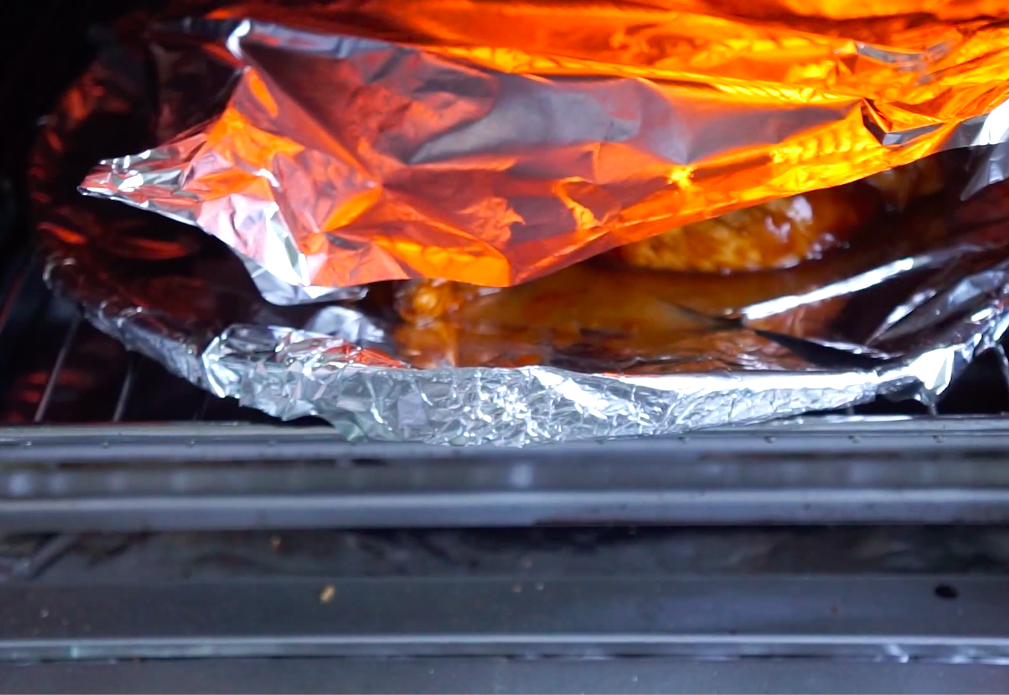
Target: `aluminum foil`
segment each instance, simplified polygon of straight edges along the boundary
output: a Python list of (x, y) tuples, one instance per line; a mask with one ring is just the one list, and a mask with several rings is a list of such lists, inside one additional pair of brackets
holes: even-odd
[[(680, 225), (778, 197), (849, 182), (947, 148), (997, 144), (1009, 135), (1008, 81), (1009, 26), (990, 15), (990, 3), (968, 0), (947, 11), (922, 3), (931, 16), (914, 11), (915, 3), (853, 2), (846, 12), (864, 11), (863, 22), (835, 21), (836, 3), (814, 4), (800, 14), (764, 0), (742, 10), (693, 0), (649, 3), (432, 0), (230, 4), (203, 18), (155, 27), (151, 34), (164, 107), (156, 147), (105, 161), (83, 181), (82, 189), (198, 226), (312, 299), (328, 290), (385, 280), (427, 276), (496, 287), (516, 284)], [(176, 112), (205, 108), (202, 119), (180, 119)]]
[[(586, 363), (561, 362), (524, 368), (413, 369), (400, 360), (391, 321), (352, 302), (279, 307), (264, 300), (241, 259), (225, 245), (191, 226), (108, 201), (77, 195), (76, 184), (96, 160), (111, 153), (141, 151), (157, 142), (167, 95), (151, 79), (143, 47), (112, 46), (64, 97), (57, 112), (44, 124), (31, 167), (31, 184), (50, 285), (79, 302), (94, 325), (194, 383), (284, 419), (314, 414), (328, 420), (346, 437), (461, 445), (491, 444), (517, 446), (610, 437), (668, 435), (704, 427), (752, 422), (863, 403), (882, 395), (933, 403), (978, 352), (995, 347), (1009, 320), (1009, 193), (1004, 184), (991, 185), (933, 220), (945, 231), (933, 245), (798, 293), (748, 307), (737, 326), (713, 333), (691, 346), (691, 360), (654, 369), (586, 371)], [(831, 305), (831, 320), (808, 340), (790, 337), (786, 326), (811, 308)], [(1000, 157), (977, 155), (969, 171), (1001, 176)]]

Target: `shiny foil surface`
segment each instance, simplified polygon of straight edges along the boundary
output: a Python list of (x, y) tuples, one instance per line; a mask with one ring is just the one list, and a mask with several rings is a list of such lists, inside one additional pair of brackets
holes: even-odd
[[(408, 365), (395, 340), (396, 324), (388, 315), (365, 308), (382, 290), (375, 285), (363, 300), (280, 306), (265, 300), (243, 259), (218, 240), (192, 226), (114, 202), (79, 195), (75, 187), (95, 161), (110, 154), (145, 151), (160, 140), (165, 122), (184, 126), (186, 109), (195, 114), (212, 99), (207, 73), (177, 64), (176, 79), (193, 87), (190, 100), (162, 89), (143, 48), (128, 43), (110, 48), (72, 88), (43, 127), (29, 173), (49, 285), (78, 302), (95, 326), (192, 382), (284, 419), (317, 414), (347, 437), (460, 445), (533, 445), (582, 439), (676, 434), (703, 427), (753, 422), (864, 403), (880, 395), (934, 402), (979, 351), (996, 348), (1009, 320), (1009, 188), (1006, 183), (983, 186), (969, 199), (914, 218), (894, 238), (932, 241), (892, 247), (892, 253), (839, 277), (816, 276), (799, 290), (749, 305), (737, 317), (688, 342), (671, 344), (668, 361), (625, 368), (565, 354), (541, 366), (417, 369)], [(1000, 147), (971, 150), (963, 170), (963, 186), (1003, 179)], [(801, 339), (790, 335), (789, 326), (822, 307), (829, 307), (828, 318)], [(781, 273), (808, 272), (802, 267)]]
[(83, 180), (82, 189), (198, 226), (312, 301), (334, 288), (415, 277), (445, 278), (486, 286), (509, 286), (549, 273), (599, 253), (695, 221), (774, 198), (849, 182), (944, 149), (1002, 143), (1009, 133), (1009, 10), (992, 1), (794, 2), (755, 0), (746, 3), (685, 0), (524, 2), (520, 0), (348, 0), (228, 4), (196, 18), (162, 22), (149, 32), (161, 106), (152, 147), (105, 160)]

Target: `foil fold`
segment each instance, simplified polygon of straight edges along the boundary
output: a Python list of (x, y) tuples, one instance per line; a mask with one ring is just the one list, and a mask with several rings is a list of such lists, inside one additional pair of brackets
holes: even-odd
[(202, 354), (202, 367), (216, 396), (230, 397), (286, 420), (315, 414), (328, 420), (347, 436), (379, 440), (409, 441), (446, 445), (497, 445), (520, 446), (592, 439), (673, 435), (705, 428), (748, 423), (818, 411), (829, 411), (868, 402), (881, 395), (909, 396), (932, 403), (972, 358), (980, 344), (989, 344), (993, 337), (985, 333), (960, 344), (932, 350), (904, 363), (869, 371), (763, 372), (688, 374), (639, 377), (577, 374), (547, 367), (496, 369), (485, 368), (417, 370), (366, 367), (344, 341), (289, 329), (237, 326), (220, 335)]

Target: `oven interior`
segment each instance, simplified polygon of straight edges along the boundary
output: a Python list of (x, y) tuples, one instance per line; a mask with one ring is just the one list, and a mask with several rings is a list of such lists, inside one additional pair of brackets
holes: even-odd
[(1006, 455), (1009, 399), (1004, 356), (991, 351), (978, 360), (932, 412), (912, 402), (877, 402), (854, 410), (774, 424), (660, 440), (490, 451), (340, 442), (320, 421), (279, 422), (186, 384), (89, 326), (72, 303), (48, 291), (33, 251), (25, 181), (26, 158), (37, 122), (109, 35), (107, 24), (137, 2), (43, 0), (23, 5), (24, 18), (0, 46), (0, 128), (4, 141), (0, 188), (0, 636), (0, 689), (23, 692), (285, 691), (424, 692), (742, 692), (754, 689), (785, 692), (991, 692), (1004, 685), (1009, 654), (1009, 462)]

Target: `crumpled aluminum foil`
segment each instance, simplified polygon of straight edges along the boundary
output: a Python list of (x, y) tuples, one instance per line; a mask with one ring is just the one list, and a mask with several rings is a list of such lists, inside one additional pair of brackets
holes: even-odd
[[(583, 373), (552, 367), (413, 370), (397, 359), (388, 322), (349, 303), (279, 307), (264, 301), (241, 260), (220, 242), (194, 228), (108, 201), (78, 196), (75, 185), (95, 160), (110, 153), (141, 150), (157, 140), (155, 116), (163, 99), (156, 99), (141, 54), (121, 45), (110, 49), (65, 96), (58, 111), (45, 124), (31, 165), (32, 189), (50, 285), (79, 302), (95, 326), (195, 384), (282, 418), (316, 415), (332, 422), (345, 437), (461, 445), (488, 444), (518, 446), (594, 438), (669, 435), (704, 427), (753, 422), (864, 403), (880, 395), (934, 402), (978, 352), (995, 347), (1009, 323), (1009, 221), (1004, 184), (987, 187), (950, 214), (957, 232), (936, 248), (891, 262), (803, 294), (748, 308), (749, 323), (806, 309), (812, 300), (841, 301), (853, 316), (846, 333), (825, 335), (822, 340), (771, 340), (746, 327), (712, 337), (710, 363), (704, 371), (645, 374)], [(998, 159), (981, 157), (975, 165), (1001, 176)]]
[[(100, 163), (84, 180), (81, 189), (199, 226), (311, 300), (333, 289), (416, 276), (501, 287), (540, 277), (605, 251), (698, 220), (779, 197), (848, 182), (950, 148), (997, 144), (1009, 138), (1009, 90), (1004, 67), (1009, 57), (1009, 29), (984, 0), (965, 0), (949, 11), (913, 2), (850, 2), (843, 10), (865, 12), (863, 22), (833, 21), (837, 2), (791, 14), (777, 2), (757, 0), (739, 6), (693, 0), (649, 3), (432, 0), (315, 1), (229, 4), (209, 15), (152, 30), (154, 64), (164, 98), (156, 146)], [(178, 110), (203, 109), (202, 118), (179, 118)]]

